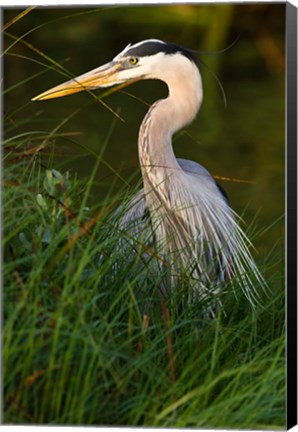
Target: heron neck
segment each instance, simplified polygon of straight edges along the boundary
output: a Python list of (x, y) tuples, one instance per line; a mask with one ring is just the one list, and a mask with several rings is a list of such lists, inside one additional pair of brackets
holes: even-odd
[(143, 175), (149, 175), (154, 169), (156, 178), (161, 177), (156, 175), (156, 171), (162, 172), (167, 171), (172, 168), (176, 170), (180, 168), (172, 148), (172, 138), (173, 134), (191, 122), (195, 117), (198, 111), (202, 101), (202, 86), (200, 74), (196, 66), (190, 62), (190, 69), (181, 73), (172, 71), (164, 80), (168, 86), (169, 94), (167, 98), (158, 101), (153, 104), (147, 113), (142, 123), (139, 134), (139, 158), (142, 169)]

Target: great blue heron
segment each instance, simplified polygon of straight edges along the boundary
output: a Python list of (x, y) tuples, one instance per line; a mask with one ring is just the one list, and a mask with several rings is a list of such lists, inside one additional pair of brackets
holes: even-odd
[(132, 199), (130, 208), (122, 219), (122, 227), (138, 219), (137, 227), (141, 230), (143, 221), (149, 218), (154, 235), (157, 251), (175, 270), (173, 274), (183, 270), (193, 282), (193, 289), (203, 296), (213, 287), (223, 286), (228, 280), (235, 279), (242, 288), (246, 296), (253, 305), (259, 299), (259, 291), (265, 284), (249, 251), (250, 243), (237, 221), (238, 217), (231, 208), (224, 193), (207, 170), (196, 162), (175, 158), (172, 146), (172, 136), (176, 132), (193, 121), (201, 105), (203, 96), (201, 76), (194, 57), (187, 49), (157, 39), (150, 39), (131, 45), (131, 43), (110, 62), (87, 73), (70, 80), (37, 96), (32, 100), (44, 100), (68, 95), (85, 90), (90, 90), (138, 80), (155, 79), (163, 81), (167, 84), (169, 92), (166, 98), (153, 103), (146, 115), (140, 127), (138, 143), (139, 156), (144, 188)]

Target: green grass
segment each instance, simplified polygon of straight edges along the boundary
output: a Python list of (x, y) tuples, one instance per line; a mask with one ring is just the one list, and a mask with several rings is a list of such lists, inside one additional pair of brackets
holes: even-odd
[[(4, 423), (111, 425), (210, 428), (280, 429), (285, 427), (285, 352), (283, 272), (273, 253), (263, 260), (271, 292), (263, 301), (263, 307), (258, 306), (253, 310), (240, 290), (236, 299), (232, 293), (224, 298), (224, 310), (218, 310), (215, 320), (207, 318), (203, 308), (198, 302), (181, 308), (172, 303), (168, 310), (162, 308), (156, 292), (162, 276), (141, 265), (141, 255), (120, 253), (119, 242), (133, 241), (115, 228), (115, 220), (110, 216), (115, 202), (128, 195), (126, 187), (114, 197), (113, 186), (104, 200), (90, 206), (94, 178), (100, 159), (96, 163), (88, 183), (84, 184), (72, 176), (43, 168), (38, 156), (16, 158), (16, 153), (22, 155), (22, 145), (11, 140), (4, 164), (4, 276), (3, 304), (4, 308), (3, 345)], [(137, 295), (141, 287), (147, 289), (140, 300)], [(142, 302), (147, 304), (145, 317)]]

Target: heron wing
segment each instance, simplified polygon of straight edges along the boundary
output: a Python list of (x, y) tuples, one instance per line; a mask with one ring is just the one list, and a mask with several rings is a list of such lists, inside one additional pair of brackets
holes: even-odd
[[(121, 225), (125, 226), (134, 225), (137, 232), (141, 232), (144, 227), (150, 219), (148, 204), (147, 204), (143, 187), (139, 192), (137, 192), (125, 206), (125, 212), (121, 218)], [(216, 183), (208, 170), (201, 165), (193, 161), (184, 159), (177, 159), (180, 166), (186, 173), (195, 175), (200, 176), (200, 180), (202, 180), (202, 176), (206, 182)], [(220, 192), (226, 200), (228, 200), (227, 196), (225, 192), (220, 185), (216, 184)]]
[(154, 240), (152, 228), (150, 220), (149, 209), (145, 197), (144, 190), (143, 188), (135, 194), (130, 200), (122, 205), (119, 214), (119, 224), (120, 228), (126, 232), (130, 237), (139, 241), (144, 242), (148, 245), (152, 244)]
[(186, 173), (191, 174), (198, 175), (202, 178), (203, 175), (207, 182), (208, 181), (215, 183), (221, 194), (229, 205), (230, 205), (229, 199), (225, 191), (222, 187), (221, 185), (216, 182), (215, 181), (210, 173), (201, 165), (193, 161), (184, 159), (177, 159), (178, 162), (180, 166)]

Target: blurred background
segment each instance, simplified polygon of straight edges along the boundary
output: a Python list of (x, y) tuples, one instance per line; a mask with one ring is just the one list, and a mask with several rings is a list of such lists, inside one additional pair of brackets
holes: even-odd
[[(213, 175), (222, 178), (218, 180), (229, 196), (232, 206), (249, 224), (255, 219), (259, 229), (265, 232), (254, 241), (260, 257), (269, 254), (273, 247), (282, 259), (284, 245), (285, 107), (285, 4), (185, 4), (142, 6), (100, 6), (96, 8), (36, 8), (16, 20), (24, 10), (12, 8), (4, 10), (4, 111), (5, 138), (26, 133), (25, 147), (35, 146), (33, 130), (51, 132), (60, 125), (59, 132), (66, 134), (49, 140), (42, 153), (43, 164), (63, 171), (69, 170), (86, 182), (96, 162), (94, 152), (101, 155), (106, 162), (99, 165), (96, 178), (97, 182), (94, 199), (102, 200), (113, 182), (116, 188), (122, 186), (113, 171), (120, 172), (123, 177), (135, 181), (140, 175), (138, 164), (137, 146), (138, 128), (148, 108), (142, 101), (151, 103), (167, 94), (166, 85), (157, 81), (139, 82), (122, 91), (110, 95), (103, 100), (124, 119), (123, 123), (108, 109), (86, 93), (44, 102), (31, 102), (32, 97), (66, 80), (59, 68), (59, 63), (75, 76), (108, 62), (128, 44), (149, 38), (157, 38), (199, 51), (199, 67), (203, 78), (204, 98), (202, 107), (194, 123), (174, 137), (175, 156), (194, 160), (206, 167)], [(226, 107), (220, 86), (222, 86), (227, 100)], [(231, 181), (224, 178), (240, 180), (245, 182)]]

